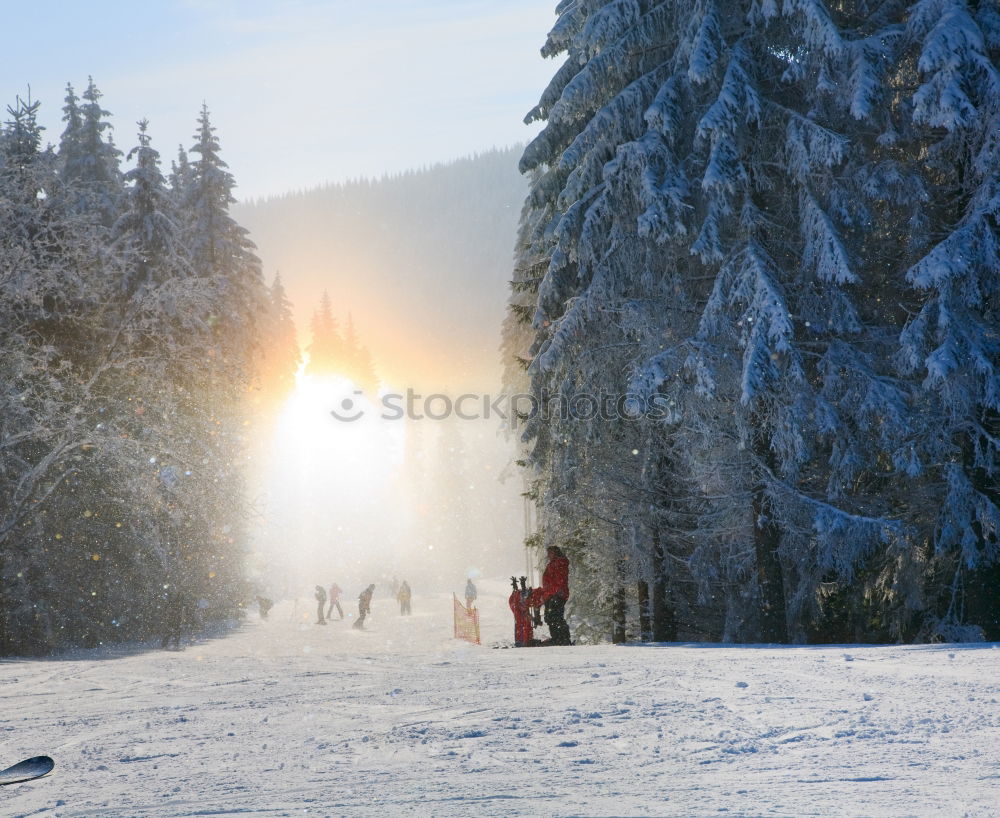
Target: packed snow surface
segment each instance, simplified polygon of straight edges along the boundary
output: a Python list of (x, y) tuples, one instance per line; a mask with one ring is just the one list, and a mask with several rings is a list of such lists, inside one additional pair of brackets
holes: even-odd
[(97, 649), (51, 659), (0, 662), (0, 767), (45, 752), (58, 764), (50, 777), (0, 790), (0, 813), (21, 816), (250, 816), (697, 815), (995, 815), (1000, 799), (1000, 652), (996, 645), (756, 647), (702, 645), (616, 646), (494, 650), (490, 644), (511, 639), (512, 621), (499, 583), (480, 588), (483, 647), (452, 640), (451, 597), (415, 595), (412, 617), (401, 618), (393, 600), (377, 598), (365, 632), (337, 620), (324, 627), (313, 624), (315, 604), (282, 602), (264, 622), (255, 615), (229, 635), (195, 640), (182, 651)]

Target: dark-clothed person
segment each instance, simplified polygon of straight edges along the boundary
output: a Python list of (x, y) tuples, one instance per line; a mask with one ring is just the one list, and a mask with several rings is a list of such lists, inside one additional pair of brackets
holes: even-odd
[(411, 614), (411, 605), (412, 591), (407, 581), (403, 580), (397, 594), (397, 600), (400, 605), (400, 611), (401, 615), (407, 615)]
[(164, 649), (172, 647), (179, 650), (181, 638), (188, 623), (189, 615), (189, 600), (187, 594), (172, 586), (166, 595), (165, 601), (164, 632), (162, 643)]
[(314, 596), (317, 601), (317, 620), (315, 624), (321, 625), (325, 625), (326, 623), (324, 615), (324, 610), (327, 599), (327, 595), (325, 589), (320, 585), (316, 585)]
[(374, 584), (370, 584), (358, 597), (359, 613), (358, 620), (354, 623), (353, 627), (357, 629), (363, 628), (364, 621), (366, 617), (371, 611), (371, 602), (375, 586)]
[(570, 632), (564, 616), (565, 606), (569, 596), (569, 561), (558, 546), (548, 546), (547, 551), (548, 560), (542, 579), (540, 600), (544, 607), (544, 621), (548, 625), (552, 645), (571, 645)]

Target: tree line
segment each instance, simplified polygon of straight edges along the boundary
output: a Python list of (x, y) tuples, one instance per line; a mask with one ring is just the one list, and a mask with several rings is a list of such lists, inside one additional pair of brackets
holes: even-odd
[[(509, 274), (511, 246), (527, 184), (517, 171), (518, 148), (504, 148), (405, 173), (340, 183), (236, 205), (233, 212), (251, 231), (263, 257), (282, 271), (285, 287), (296, 305), (313, 305), (325, 288), (329, 290), (341, 335), (349, 333), (347, 310), (352, 309), (365, 345), (376, 355), (378, 374), (384, 380), (436, 391), (453, 382), (472, 389), (495, 381), (498, 368), (496, 348)], [(313, 309), (296, 314), (304, 334), (310, 331)]]
[(182, 596), (205, 622), (234, 616), (241, 596), (244, 531), (249, 517), (243, 487), (247, 435), (254, 433), (248, 409), (263, 391), (289, 387), (299, 355), (287, 342), (288, 312), (279, 284), (266, 288), (252, 242), (229, 213), (235, 181), (224, 163), (207, 107), (202, 106), (190, 150), (181, 149), (166, 175), (146, 121), (141, 121), (126, 155), (116, 147), (98, 89), (92, 79), (80, 97), (68, 85), (58, 145), (43, 145), (37, 101), (16, 99), (0, 136), (0, 420), (0, 655), (42, 653), (63, 647), (147, 638), (160, 632), (167, 599)]
[(540, 522), (531, 545), (560, 544), (573, 561), (575, 613), (581, 632), (625, 638), (796, 642), (1000, 639), (1000, 67), (1000, 15), (994, 2), (829, 0), (613, 0), (593, 3), (561, 2), (542, 54), (565, 59), (527, 119), (544, 124), (520, 161), (532, 185), (523, 209), (503, 348), (507, 389), (536, 395), (631, 394), (629, 406), (655, 399), (668, 410), (656, 416), (529, 418), (522, 433), (523, 457)]
[(324, 291), (319, 304), (313, 315), (311, 325), (311, 344), (307, 347), (308, 359), (305, 372), (314, 375), (337, 375), (347, 377), (363, 389), (374, 393), (379, 383), (374, 360), (368, 348), (361, 342), (350, 313), (343, 333), (341, 333), (338, 321), (334, 314), (329, 292)]

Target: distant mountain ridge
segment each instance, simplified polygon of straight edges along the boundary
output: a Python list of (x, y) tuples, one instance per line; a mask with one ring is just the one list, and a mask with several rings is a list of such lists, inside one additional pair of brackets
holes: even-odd
[(309, 319), (325, 288), (330, 294), (335, 315), (343, 322), (350, 310), (361, 336), (372, 349), (380, 375), (396, 388), (412, 386), (443, 391), (468, 388), (491, 388), (499, 370), (499, 330), (504, 311), (519, 213), (528, 185), (516, 168), (522, 147), (514, 146), (373, 180), (361, 179), (234, 205), (233, 216), (250, 231), (269, 279), (279, 270), (294, 307), (301, 346), (307, 346)]

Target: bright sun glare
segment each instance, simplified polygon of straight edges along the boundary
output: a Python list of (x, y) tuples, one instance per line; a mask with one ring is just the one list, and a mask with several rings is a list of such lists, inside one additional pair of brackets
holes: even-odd
[(366, 395), (346, 377), (299, 374), (296, 386), (278, 420), (271, 447), (262, 464), (260, 510), (263, 514), (257, 540), (267, 582), (279, 584), (277, 591), (337, 581), (374, 581), (399, 561), (405, 548), (408, 518), (399, 496), (398, 473), (402, 462), (404, 433), (402, 422), (382, 419), (378, 395)]

